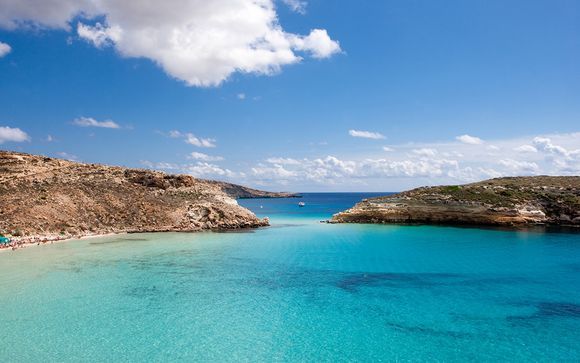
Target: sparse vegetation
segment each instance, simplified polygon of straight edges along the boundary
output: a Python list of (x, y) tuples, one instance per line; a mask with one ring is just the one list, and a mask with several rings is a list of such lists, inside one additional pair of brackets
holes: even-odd
[[(369, 199), (368, 201), (359, 203), (355, 208), (340, 214), (335, 219), (350, 219), (366, 221), (372, 215), (372, 222), (389, 220), (430, 222), (502, 224), (519, 223), (538, 223), (580, 225), (580, 177), (573, 176), (567, 177), (538, 176), (534, 177), (517, 177), (493, 179), (471, 184), (446, 186), (422, 187), (394, 195)], [(385, 207), (381, 213), (381, 206)]]
[[(0, 173), (0, 203), (1, 207), (0, 230), (14, 231), (13, 235), (26, 237), (34, 235), (76, 235), (130, 231), (191, 231), (210, 229), (257, 227), (267, 224), (248, 210), (229, 201), (229, 195), (260, 196), (288, 196), (284, 194), (255, 191), (251, 189), (231, 184), (198, 179), (188, 175), (171, 175), (151, 170), (133, 169), (93, 164), (86, 164), (14, 152), (0, 151), (0, 168), (6, 172)], [(202, 208), (211, 212), (207, 218), (196, 218), (187, 214), (190, 206)]]

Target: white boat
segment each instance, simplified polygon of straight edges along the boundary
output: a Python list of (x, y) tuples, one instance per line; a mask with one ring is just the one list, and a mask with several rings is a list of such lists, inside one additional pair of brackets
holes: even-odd
[(304, 207), (305, 205), (305, 203), (303, 202), (299, 202), (298, 205), (300, 207)]

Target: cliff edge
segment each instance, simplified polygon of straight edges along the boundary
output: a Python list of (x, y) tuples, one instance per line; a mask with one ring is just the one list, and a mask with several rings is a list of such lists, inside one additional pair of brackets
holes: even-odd
[(540, 224), (555, 225), (580, 226), (580, 176), (534, 176), (532, 177), (518, 177), (500, 178), (464, 185), (423, 187), (393, 195), (363, 200), (351, 209), (335, 214), (329, 222), (334, 223), (410, 223), (515, 226)]

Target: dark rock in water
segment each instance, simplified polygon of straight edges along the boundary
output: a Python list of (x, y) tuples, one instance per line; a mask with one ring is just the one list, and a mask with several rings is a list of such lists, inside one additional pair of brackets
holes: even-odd
[(538, 316), (550, 316), (567, 317), (580, 318), (580, 304), (561, 302), (545, 302), (538, 304)]
[(387, 285), (393, 287), (414, 287), (421, 286), (426, 287), (448, 283), (450, 279), (455, 279), (461, 276), (454, 274), (432, 273), (358, 273), (354, 274), (348, 274), (337, 282), (337, 287), (350, 292), (357, 292), (359, 288), (367, 286), (383, 286)]
[(357, 204), (353, 208), (334, 215), (330, 223), (381, 223), (448, 224), (514, 226), (537, 225), (580, 226), (580, 177), (576, 176), (565, 177), (537, 176), (527, 177), (499, 178), (466, 185), (427, 187), (419, 188), (393, 195), (367, 199)]
[(580, 304), (568, 302), (541, 302), (528, 305), (528, 303), (522, 306), (533, 306), (536, 311), (530, 314), (510, 316), (506, 319), (511, 323), (531, 325), (536, 324), (543, 319), (556, 318), (567, 318), (580, 319)]

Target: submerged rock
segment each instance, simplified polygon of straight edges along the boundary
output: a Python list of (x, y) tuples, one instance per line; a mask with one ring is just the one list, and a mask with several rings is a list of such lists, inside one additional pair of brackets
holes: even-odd
[(334, 223), (408, 223), (490, 225), (510, 226), (538, 224), (580, 226), (580, 177), (575, 176), (567, 177), (536, 176), (525, 177), (498, 178), (465, 185), (426, 187), (419, 188), (393, 195), (363, 200), (352, 208), (334, 215), (329, 222)]

